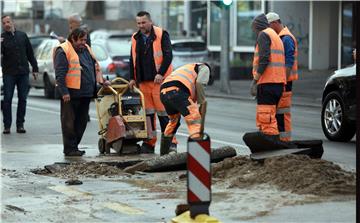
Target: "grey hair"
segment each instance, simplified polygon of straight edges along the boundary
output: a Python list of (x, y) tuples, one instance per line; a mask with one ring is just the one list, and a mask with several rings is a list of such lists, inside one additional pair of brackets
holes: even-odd
[(80, 15), (77, 13), (72, 14), (71, 16), (69, 16), (68, 20), (72, 20), (80, 23), (81, 24), (82, 23), (82, 19)]

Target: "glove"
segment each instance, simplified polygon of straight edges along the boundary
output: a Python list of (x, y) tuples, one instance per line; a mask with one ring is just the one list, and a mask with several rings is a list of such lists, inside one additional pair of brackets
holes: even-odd
[(257, 81), (256, 80), (252, 80), (250, 87), (250, 94), (253, 96), (257, 96)]

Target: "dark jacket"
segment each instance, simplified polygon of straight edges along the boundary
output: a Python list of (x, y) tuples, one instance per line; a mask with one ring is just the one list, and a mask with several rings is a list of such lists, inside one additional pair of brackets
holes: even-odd
[(81, 84), (80, 89), (75, 89), (67, 88), (65, 82), (65, 77), (68, 71), (68, 62), (64, 51), (60, 46), (55, 52), (54, 63), (55, 73), (56, 77), (57, 89), (62, 96), (69, 93), (71, 98), (87, 98), (94, 97), (96, 92), (96, 81), (95, 64), (94, 60), (87, 49), (78, 50), (76, 51), (79, 57), (81, 68), (82, 66), (81, 75)]
[[(154, 32), (154, 29), (152, 28), (151, 32), (145, 43), (142, 34), (139, 30), (134, 37), (136, 41), (136, 56), (137, 54), (136, 63), (136, 79), (137, 83), (144, 81), (153, 81), (157, 73), (155, 66), (155, 62), (153, 56), (153, 41), (157, 38)], [(170, 38), (168, 33), (164, 29), (161, 41), (162, 46), (163, 58), (163, 62), (159, 69), (159, 74), (164, 75), (171, 64), (172, 58), (173, 58)], [(134, 69), (132, 57), (132, 52), (130, 58), (130, 79), (134, 79)]]
[(10, 32), (4, 32), (0, 35), (3, 39), (1, 46), (1, 57), (2, 55), (1, 61), (2, 71), (5, 75), (9, 74), (13, 75), (24, 74), (29, 74), (29, 67), (28, 60), (33, 68), (33, 72), (38, 72), (38, 67), (36, 59), (35, 59), (33, 50), (29, 40), (26, 33), (16, 30), (14, 33)]
[(269, 63), (271, 44), (271, 40), (269, 36), (264, 32), (260, 32), (263, 30), (269, 27), (269, 25), (265, 15), (263, 14), (258, 15), (253, 21), (253, 28), (254, 28), (257, 35), (257, 38), (256, 43), (258, 44), (259, 50), (259, 66), (257, 72), (261, 74), (265, 71), (266, 68)]

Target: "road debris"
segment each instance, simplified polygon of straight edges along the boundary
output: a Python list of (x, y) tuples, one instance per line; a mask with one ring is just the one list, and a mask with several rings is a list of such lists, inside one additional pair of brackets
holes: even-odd
[(288, 155), (265, 159), (264, 163), (251, 161), (248, 156), (240, 156), (228, 158), (221, 162), (212, 165), (213, 180), (214, 184), (223, 182), (224, 180), (228, 182), (229, 188), (245, 188), (261, 184), (268, 184), (277, 186), (280, 190), (284, 190), (299, 194), (311, 194), (321, 196), (344, 195), (355, 195), (356, 191), (356, 180), (355, 173), (346, 171), (342, 169), (337, 165), (329, 161), (318, 159), (312, 159), (305, 155)]

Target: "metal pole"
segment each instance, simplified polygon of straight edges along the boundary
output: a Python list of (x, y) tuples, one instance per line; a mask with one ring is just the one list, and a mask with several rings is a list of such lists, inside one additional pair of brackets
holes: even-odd
[(229, 19), (230, 21), (229, 7), (222, 7), (221, 16), (221, 33), (219, 33), (220, 37), (221, 50), (220, 55), (220, 91), (231, 95), (231, 91), (229, 79), (229, 55), (230, 49), (229, 44), (230, 40), (229, 35), (230, 28)]

